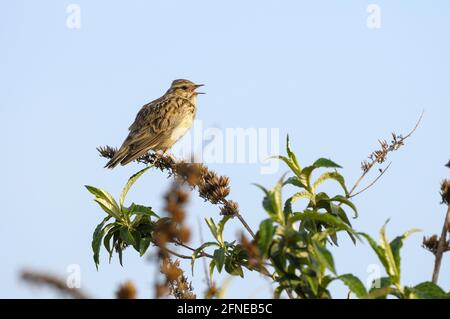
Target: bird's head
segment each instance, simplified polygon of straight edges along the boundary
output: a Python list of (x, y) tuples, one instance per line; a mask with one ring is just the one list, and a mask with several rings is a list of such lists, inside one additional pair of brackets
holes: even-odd
[(204, 85), (202, 84), (196, 84), (191, 81), (183, 79), (177, 79), (172, 82), (171, 86), (167, 92), (168, 93), (175, 94), (182, 97), (189, 99), (198, 95), (199, 94), (205, 94), (202, 92), (197, 92), (196, 89)]

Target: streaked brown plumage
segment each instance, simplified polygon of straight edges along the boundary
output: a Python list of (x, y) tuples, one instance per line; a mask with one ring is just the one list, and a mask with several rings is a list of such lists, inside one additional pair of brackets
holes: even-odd
[(157, 151), (161, 150), (165, 152), (183, 136), (192, 125), (196, 111), (196, 99), (197, 95), (202, 93), (194, 91), (200, 86), (188, 80), (180, 79), (173, 81), (168, 91), (161, 97), (143, 106), (137, 115), (134, 122), (129, 128), (130, 133), (112, 159), (104, 166), (108, 168), (114, 168), (117, 164), (125, 165), (145, 154), (150, 150)]

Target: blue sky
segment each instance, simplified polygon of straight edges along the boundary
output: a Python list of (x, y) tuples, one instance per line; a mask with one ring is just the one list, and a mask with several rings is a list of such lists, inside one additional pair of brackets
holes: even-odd
[[(103, 250), (99, 272), (95, 270), (90, 247), (92, 231), (103, 216), (82, 185), (90, 184), (102, 187), (117, 195), (128, 177), (140, 168), (134, 164), (111, 171), (103, 169), (104, 161), (98, 157), (95, 146), (120, 144), (141, 105), (161, 95), (174, 78), (188, 78), (206, 85), (198, 104), (197, 118), (207, 127), (230, 128), (279, 128), (281, 140), (288, 132), (299, 159), (307, 164), (319, 157), (329, 157), (342, 165), (344, 174), (350, 185), (360, 174), (360, 162), (377, 146), (377, 138), (389, 138), (391, 131), (404, 133), (411, 129), (423, 109), (425, 113), (421, 126), (404, 148), (391, 156), (392, 168), (375, 187), (355, 199), (361, 217), (354, 221), (354, 228), (377, 236), (379, 228), (389, 218), (388, 234), (392, 237), (410, 228), (421, 228), (424, 233), (410, 237), (403, 249), (403, 284), (412, 284), (431, 279), (433, 256), (420, 247), (422, 236), (440, 232), (444, 209), (439, 203), (439, 182), (450, 173), (442, 166), (449, 158), (447, 144), (450, 97), (450, 3), (446, 1), (337, 1), (135, 1), (77, 1), (81, 9), (81, 29), (68, 29), (66, 23), (68, 1), (10, 1), (3, 3), (0, 13), (0, 134), (4, 153), (0, 160), (2, 211), (0, 230), (4, 240), (1, 252), (0, 297), (55, 297), (52, 291), (31, 289), (17, 279), (22, 268), (50, 271), (65, 277), (67, 265), (77, 264), (81, 266), (82, 288), (97, 297), (111, 298), (119, 283), (129, 279), (137, 283), (140, 297), (151, 297), (155, 270), (151, 263), (130, 250), (125, 253), (123, 269), (115, 259), (110, 265)], [(285, 169), (274, 175), (261, 175), (258, 164), (213, 164), (212, 168), (231, 177), (233, 198), (240, 203), (241, 211), (254, 229), (265, 216), (261, 204), (262, 194), (251, 183), (272, 186)], [(378, 262), (367, 244), (354, 245), (343, 238), (341, 245), (334, 250), (338, 273), (353, 272), (365, 281), (367, 267)], [(162, 173), (149, 172), (129, 194), (129, 200), (162, 209), (161, 197), (170, 182)], [(227, 297), (269, 297), (268, 283), (255, 274), (247, 272), (248, 281), (232, 279)], [(197, 230), (197, 219), (207, 216), (219, 217), (217, 208), (194, 199), (189, 208), (191, 226)], [(381, 29), (369, 29), (366, 25), (367, 7), (372, 2), (381, 7)], [(204, 288), (202, 267), (199, 262), (192, 282), (200, 295)], [(448, 258), (444, 257), (440, 284), (450, 291)], [(335, 297), (346, 297), (346, 289), (335, 283), (331, 289)], [(226, 236), (233, 238), (241, 227), (233, 220)]]

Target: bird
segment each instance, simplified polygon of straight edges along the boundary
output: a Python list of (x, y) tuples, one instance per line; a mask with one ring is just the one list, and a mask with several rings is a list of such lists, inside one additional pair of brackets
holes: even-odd
[(144, 105), (137, 114), (135, 120), (129, 128), (129, 133), (119, 149), (104, 167), (112, 169), (119, 164), (125, 165), (144, 155), (151, 150), (156, 152), (161, 151), (164, 153), (174, 145), (191, 127), (196, 114), (196, 109), (197, 95), (205, 93), (196, 91), (200, 87), (205, 86), (185, 79), (177, 79), (172, 82), (170, 87), (163, 96), (155, 100)]

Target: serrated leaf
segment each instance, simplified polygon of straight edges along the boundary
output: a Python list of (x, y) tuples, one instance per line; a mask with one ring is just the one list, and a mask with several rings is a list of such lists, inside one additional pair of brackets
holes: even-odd
[(93, 258), (97, 269), (98, 271), (99, 259), (99, 254), (102, 241), (105, 232), (104, 231), (104, 225), (110, 218), (110, 216), (108, 216), (104, 218), (100, 224), (98, 224), (94, 231), (92, 241)]
[(255, 185), (265, 192), (265, 196), (263, 199), (263, 206), (271, 219), (278, 222), (283, 225), (285, 221), (285, 217), (282, 205), (282, 199), (281, 192), (284, 182), (283, 182), (285, 174), (279, 179), (276, 185), (272, 190), (268, 190), (261, 186), (256, 184)]
[(223, 267), (225, 262), (225, 252), (223, 248), (219, 248), (214, 251), (213, 256), (215, 261), (216, 267), (219, 273), (221, 273)]
[(307, 185), (303, 184), (298, 176), (292, 176), (294, 177), (289, 177), (284, 183), (284, 185), (288, 185), (288, 184), (296, 186), (300, 188), (302, 188), (306, 189), (307, 187)]
[(211, 233), (216, 240), (219, 241), (218, 238), (218, 232), (217, 227), (213, 219), (211, 218), (205, 218), (205, 220), (211, 232)]
[(360, 280), (360, 279), (355, 276), (351, 274), (343, 274), (345, 275), (341, 275), (337, 278), (341, 280), (350, 290), (352, 292), (359, 298), (361, 298), (367, 295), (367, 293), (366, 289), (364, 285)]
[(292, 203), (303, 198), (309, 199), (310, 201), (313, 199), (313, 195), (307, 191), (305, 190), (306, 191), (298, 192), (286, 200), (284, 207), (285, 216), (286, 215), (288, 215), (292, 213)]
[(225, 225), (229, 219), (230, 220), (233, 216), (231, 215), (225, 215), (219, 222), (217, 225), (217, 239), (221, 245), (221, 246), (225, 246), (223, 237), (223, 233)]
[(271, 219), (266, 219), (260, 223), (259, 230), (257, 238), (258, 238), (258, 244), (260, 251), (264, 254), (262, 255), (267, 256), (268, 248), (272, 241), (274, 233), (275, 233), (275, 228)]
[(397, 267), (393, 253), (389, 242), (385, 231), (387, 224), (389, 221), (388, 219), (385, 224), (383, 226), (380, 231), (380, 245), (384, 252), (385, 257), (388, 268), (387, 271), (393, 281), (394, 284), (399, 284), (400, 282), (400, 271)]
[(129, 245), (133, 245), (133, 247), (136, 243), (136, 242), (130, 230), (126, 227), (122, 227), (120, 230), (120, 237), (123, 241)]
[(144, 215), (150, 217), (155, 217), (159, 219), (160, 218), (152, 209), (152, 207), (145, 206), (141, 205), (138, 205), (133, 203), (130, 207), (129, 212), (130, 210), (130, 215), (136, 214), (137, 215)]
[(313, 240), (312, 241), (312, 246), (314, 249), (315, 254), (320, 264), (326, 268), (328, 268), (333, 274), (337, 274), (336, 273), (334, 262), (332, 255), (325, 246), (320, 243), (319, 241)]
[(337, 172), (325, 172), (314, 182), (313, 187), (313, 194), (317, 188), (324, 182), (329, 179), (337, 181), (345, 192), (345, 195), (349, 194), (348, 193), (347, 186), (346, 188), (344, 177), (340, 174)]
[(194, 250), (191, 257), (191, 270), (193, 276), (194, 274), (194, 265), (199, 253), (203, 251), (204, 251), (205, 248), (212, 246), (220, 246), (215, 242), (205, 242), (207, 243), (203, 243), (201, 246)]
[(296, 157), (296, 156), (294, 152), (293, 153), (290, 146), (289, 135), (287, 135), (286, 142), (286, 151), (292, 163), (296, 170), (293, 172), (297, 175), (299, 175), (301, 172), (301, 168)]
[(212, 259), (209, 265), (209, 274), (211, 281), (213, 277), (213, 273), (215, 268), (215, 261), (216, 260)]
[(103, 198), (95, 198), (94, 201), (109, 215), (117, 219), (121, 219), (121, 214), (117, 207), (114, 206), (110, 204), (111, 203)]
[(120, 217), (120, 211), (119, 207), (117, 203), (111, 194), (106, 191), (92, 186), (86, 185), (85, 184), (86, 189), (98, 199), (100, 201), (95, 201), (104, 206), (110, 210), (117, 216), (114, 217)]
[(342, 167), (329, 159), (324, 158), (320, 158), (314, 162), (313, 166), (316, 168), (342, 168)]
[(289, 158), (284, 156), (278, 155), (280, 156), (274, 156), (270, 157), (273, 158), (281, 160), (288, 165), (292, 172), (298, 176), (299, 176), (301, 172), (294, 162)]
[(329, 213), (319, 213), (315, 211), (306, 211), (304, 212), (299, 212), (295, 213), (289, 219), (289, 223), (292, 224), (298, 221), (303, 221), (312, 220), (321, 222), (329, 224), (331, 226), (337, 227), (348, 231), (357, 235), (357, 233), (340, 219), (334, 216)]
[[(111, 246), (111, 238), (115, 235), (117, 231), (121, 226), (116, 224), (115, 223), (114, 227), (110, 228), (104, 238), (103, 242), (104, 246), (108, 252), (109, 254), (109, 262), (111, 262), (111, 260), (113, 252), (113, 246)], [(114, 246), (114, 243), (113, 244)]]
[(435, 284), (431, 282), (423, 282), (409, 289), (415, 294), (417, 298), (424, 299), (449, 299), (450, 297), (442, 288)]
[(372, 249), (376, 254), (378, 258), (384, 267), (387, 273), (388, 271), (388, 267), (389, 267), (386, 259), (384, 249), (378, 245), (374, 239), (369, 235), (365, 233), (360, 232), (358, 234), (365, 238), (371, 247)]
[(330, 199), (331, 202), (338, 202), (342, 204), (344, 204), (351, 208), (354, 212), (355, 213), (353, 217), (353, 218), (357, 218), (358, 216), (357, 208), (356, 207), (349, 199), (345, 197), (340, 195), (337, 195)]
[(231, 275), (235, 276), (239, 276), (243, 278), (244, 276), (242, 267), (240, 265), (234, 264), (230, 258), (227, 258), (225, 262), (225, 271)]
[(140, 239), (139, 246), (139, 250), (140, 256), (143, 256), (147, 250), (150, 245), (151, 241), (151, 238), (147, 237), (144, 237)]
[(120, 205), (121, 209), (122, 208), (124, 204), (125, 198), (129, 190), (132, 186), (146, 171), (152, 167), (153, 166), (149, 166), (143, 169), (131, 176), (126, 184), (123, 189), (121, 193), (119, 201)]
[(395, 239), (390, 242), (390, 245), (395, 262), (396, 266), (399, 271), (399, 276), (400, 274), (401, 266), (400, 249), (402, 248), (404, 240), (410, 236), (412, 234), (421, 231), (418, 229), (411, 229), (406, 232), (400, 236), (396, 237)]

